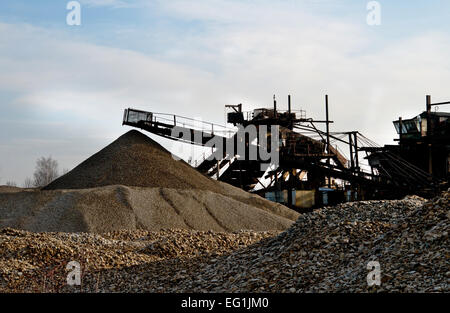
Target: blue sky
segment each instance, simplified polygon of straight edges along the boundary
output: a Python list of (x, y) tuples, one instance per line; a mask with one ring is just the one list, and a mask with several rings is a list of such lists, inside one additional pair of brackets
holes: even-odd
[[(68, 1), (60, 0), (6, 0), (0, 2), (0, 163), (0, 185), (11, 179), (21, 185), (25, 178), (32, 175), (35, 161), (40, 156), (51, 155), (59, 161), (61, 168), (72, 168), (127, 130), (121, 126), (122, 110), (129, 106), (156, 111), (180, 114), (220, 123), (224, 123), (224, 105), (242, 102), (247, 110), (257, 107), (270, 105), (272, 95), (276, 93), (282, 106), (288, 93), (292, 94), (294, 106), (306, 110), (309, 117), (323, 118), (323, 94), (330, 94), (330, 108), (335, 130), (358, 130), (381, 144), (391, 143), (395, 135), (391, 122), (399, 116), (409, 117), (424, 109), (425, 94), (430, 93), (436, 101), (449, 100), (448, 87), (450, 80), (450, 2), (443, 0), (419, 1), (381, 1), (381, 26), (369, 26), (366, 22), (368, 0), (288, 0), (284, 1), (254, 0), (166, 0), (162, 1), (124, 0), (81, 0), (81, 26), (67, 26), (66, 19)], [(158, 139), (169, 149), (172, 143)]]

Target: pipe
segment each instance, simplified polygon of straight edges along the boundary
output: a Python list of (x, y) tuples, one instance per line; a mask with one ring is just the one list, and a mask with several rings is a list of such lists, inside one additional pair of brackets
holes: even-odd
[(288, 95), (288, 112), (290, 115), (291, 111), (291, 95)]

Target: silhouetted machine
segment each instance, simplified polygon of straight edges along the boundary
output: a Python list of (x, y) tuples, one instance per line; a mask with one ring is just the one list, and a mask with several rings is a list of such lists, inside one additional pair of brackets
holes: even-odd
[[(441, 189), (447, 188), (450, 170), (450, 113), (444, 112), (432, 111), (432, 107), (441, 105), (450, 104), (450, 102), (431, 103), (431, 96), (426, 96), (426, 111), (410, 119), (404, 119), (400, 118), (393, 122), (396, 130), (399, 135), (398, 141), (398, 145), (387, 145), (377, 148), (365, 148), (365, 150), (370, 151), (369, 164), (387, 176), (392, 177), (400, 175), (404, 178), (403, 184), (407, 184), (418, 183), (418, 187), (422, 188), (426, 188), (425, 183), (432, 180), (441, 185)], [(407, 164), (413, 165), (421, 170), (420, 172), (408, 167)], [(423, 178), (422, 182), (413, 180), (414, 177)], [(428, 177), (423, 174), (425, 171), (428, 175)]]
[[(212, 140), (223, 144), (211, 148), (211, 155), (191, 162), (200, 172), (248, 191), (256, 192), (272, 200), (282, 202), (290, 206), (307, 208), (329, 203), (372, 198), (397, 198), (407, 194), (434, 195), (448, 180), (449, 142), (448, 113), (431, 112), (431, 106), (441, 104), (432, 104), (427, 96), (427, 111), (412, 119), (395, 121), (394, 125), (400, 134), (400, 145), (380, 147), (357, 131), (337, 132), (330, 132), (329, 127), (333, 122), (328, 119), (328, 96), (325, 97), (326, 117), (323, 121), (306, 118), (305, 111), (291, 111), (291, 97), (288, 96), (288, 111), (278, 110), (275, 96), (272, 108), (262, 108), (247, 112), (242, 111), (242, 104), (226, 106), (228, 123), (233, 124), (234, 128), (188, 118), (176, 115), (143, 111), (129, 108), (125, 110), (123, 124), (140, 128), (170, 139), (192, 144), (209, 147)], [(249, 157), (253, 148), (259, 151), (262, 145), (270, 150), (270, 138), (276, 134), (270, 133), (273, 125), (277, 126), (277, 130), (279, 161), (276, 165), (268, 163), (258, 152), (254, 158)], [(256, 138), (246, 135), (242, 136), (238, 135), (237, 129), (247, 129), (251, 127), (256, 130)], [(364, 167), (361, 161), (361, 152), (368, 159), (370, 170)], [(268, 130), (267, 140), (261, 140), (259, 135), (262, 129)], [(348, 157), (346, 157), (339, 146), (348, 148)], [(320, 130), (317, 124), (324, 124), (327, 130)], [(235, 147), (230, 151), (225, 148), (231, 146)], [(237, 149), (243, 143), (244, 150)]]

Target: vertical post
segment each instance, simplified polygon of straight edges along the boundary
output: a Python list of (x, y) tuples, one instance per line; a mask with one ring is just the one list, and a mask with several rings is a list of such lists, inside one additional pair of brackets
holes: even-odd
[(241, 162), (238, 161), (240, 160), (235, 160), (238, 162), (239, 170), (239, 176), (240, 188), (243, 189), (242, 173)]
[(219, 180), (220, 174), (220, 160), (217, 160), (217, 180)]
[(426, 98), (427, 121), (427, 129), (426, 136), (427, 134), (428, 152), (428, 171), (431, 176), (433, 172), (432, 165), (432, 155), (431, 136), (432, 131), (431, 128), (431, 95), (427, 95)]
[(176, 126), (176, 115), (174, 115), (174, 126)]
[(431, 95), (426, 95), (426, 107), (427, 113), (431, 113)]
[(292, 132), (294, 124), (294, 123), (293, 119), (295, 119), (295, 113), (293, 118), (292, 120), (291, 115), (291, 111), (292, 113), (291, 106), (291, 95), (288, 95), (288, 111), (289, 127), (288, 127)]
[(403, 126), (402, 117), (399, 117), (399, 143), (400, 157), (402, 154), (402, 136), (403, 130), (402, 132)]
[[(326, 114), (326, 127), (327, 153), (328, 155), (327, 160), (327, 164), (329, 167), (330, 163), (330, 146), (329, 127), (329, 120), (328, 101), (328, 95), (325, 95)], [(331, 178), (332, 177), (328, 176), (328, 187), (331, 188)]]
[(291, 111), (291, 95), (288, 95), (288, 112), (290, 115)]
[(293, 180), (293, 170), (292, 168), (289, 172), (289, 176), (287, 192), (288, 200), (288, 207), (292, 208), (293, 206), (292, 202), (293, 202), (292, 194)]
[(274, 117), (278, 116), (277, 115), (277, 106), (276, 97), (274, 94), (273, 98), (274, 102)]
[(356, 171), (360, 172), (359, 171), (359, 164), (358, 149), (357, 132), (355, 132), (357, 131), (353, 132), (354, 137), (355, 153), (355, 167)]
[(354, 163), (353, 146), (352, 133), (348, 133), (349, 137), (350, 156), (351, 168), (351, 170), (354, 170), (355, 165)]
[(431, 134), (431, 115), (431, 95), (427, 95), (426, 98), (426, 111), (427, 117), (426, 115), (427, 125), (426, 136), (427, 136), (429, 140), (429, 138)]
[[(355, 167), (356, 175), (359, 176), (360, 169), (359, 164), (358, 148), (357, 131), (354, 131), (353, 133), (354, 137), (355, 159)], [(356, 184), (356, 189), (357, 195), (355, 199), (356, 200), (361, 199), (361, 189), (359, 184)]]

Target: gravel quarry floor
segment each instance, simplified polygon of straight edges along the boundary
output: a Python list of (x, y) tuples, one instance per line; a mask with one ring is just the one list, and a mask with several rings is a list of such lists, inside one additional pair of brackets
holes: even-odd
[[(119, 231), (102, 234), (74, 233), (33, 233), (4, 228), (0, 233), (0, 292), (380, 292), (449, 292), (450, 270), (450, 258), (448, 233), (450, 216), (449, 201), (450, 192), (444, 192), (441, 197), (428, 201), (415, 196), (393, 201), (367, 201), (342, 204), (336, 207), (328, 207), (309, 213), (302, 214), (293, 226), (283, 232), (263, 232), (247, 231), (232, 233), (189, 230), (165, 230), (154, 232), (140, 230), (130, 231)], [(66, 286), (67, 272), (65, 268), (69, 261), (78, 261), (82, 268), (82, 286)], [(367, 286), (368, 261), (378, 261), (381, 269), (381, 286)]]

